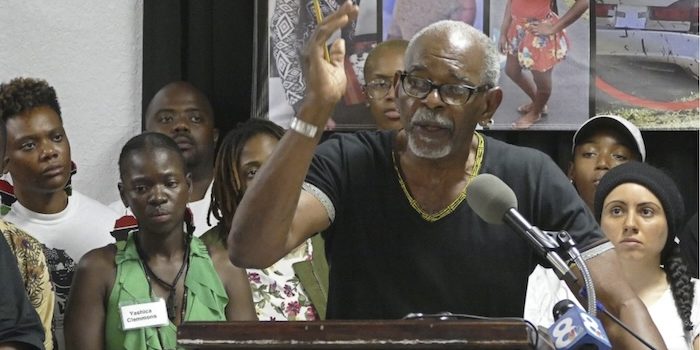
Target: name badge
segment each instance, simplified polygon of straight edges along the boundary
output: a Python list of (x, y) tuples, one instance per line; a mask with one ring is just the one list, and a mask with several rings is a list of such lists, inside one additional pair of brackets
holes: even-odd
[(129, 330), (156, 326), (157, 327), (168, 325), (169, 321), (167, 315), (166, 302), (161, 298), (156, 301), (129, 305), (120, 306), (120, 310), (123, 330)]

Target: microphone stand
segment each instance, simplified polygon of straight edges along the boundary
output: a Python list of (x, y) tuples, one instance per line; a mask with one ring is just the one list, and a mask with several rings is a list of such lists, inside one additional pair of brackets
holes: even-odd
[(585, 294), (587, 299), (587, 312), (591, 317), (596, 317), (596, 305), (597, 303), (595, 291), (592, 278), (586, 264), (579, 251), (575, 246), (575, 242), (568, 232), (563, 230), (561, 231), (544, 231), (547, 235), (551, 237), (556, 241), (559, 254), (564, 253), (574, 262), (581, 272), (583, 278)]
[[(542, 231), (557, 242), (557, 247), (553, 250), (559, 250), (559, 253), (565, 252), (581, 271), (584, 281), (583, 293), (587, 299), (587, 313), (593, 317), (596, 317), (596, 310), (600, 310), (612, 320), (626, 331), (651, 350), (656, 350), (653, 346), (643, 339), (620, 320), (609, 312), (603, 305), (597, 303), (592, 278), (586, 264), (575, 245), (575, 242), (568, 231)], [(576, 281), (574, 284), (580, 286)]]

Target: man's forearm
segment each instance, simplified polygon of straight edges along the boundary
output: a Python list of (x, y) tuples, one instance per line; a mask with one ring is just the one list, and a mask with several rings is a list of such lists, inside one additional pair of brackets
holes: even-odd
[[(658, 350), (666, 349), (665, 344), (642, 302), (638, 298), (625, 303), (624, 302), (617, 313), (620, 320), (638, 336)], [(642, 344), (632, 335), (608, 317), (599, 313), (599, 317), (603, 323), (614, 349), (648, 349)]]
[[(588, 260), (587, 264), (591, 272), (597, 295), (609, 311), (623, 322), (632, 331), (657, 349), (666, 349), (662, 338), (654, 324), (646, 308), (625, 280), (615, 250), (611, 249)], [(606, 316), (599, 314), (614, 348), (619, 349), (642, 349), (646, 347), (637, 339)]]

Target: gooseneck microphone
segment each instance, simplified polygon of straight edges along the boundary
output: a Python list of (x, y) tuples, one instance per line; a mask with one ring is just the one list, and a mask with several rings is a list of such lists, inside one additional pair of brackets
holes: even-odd
[[(559, 307), (555, 306), (555, 319), (560, 319), (552, 326), (560, 328), (550, 328), (551, 336), (562, 336), (565, 330), (569, 331), (569, 324), (573, 326), (575, 321), (591, 327), (593, 333), (598, 335), (597, 330), (603, 329), (595, 315), (596, 305), (592, 281), (588, 275), (585, 264), (575, 248), (575, 244), (566, 231), (556, 232), (557, 236), (556, 240), (538, 228), (532, 225), (517, 211), (518, 203), (517, 198), (511, 188), (500, 179), (492, 174), (480, 174), (473, 179), (468, 187), (469, 195), (466, 200), (473, 211), (486, 222), (492, 224), (506, 224), (525, 238), (538, 253), (546, 258), (552, 265), (559, 278), (573, 285), (578, 285), (576, 278), (571, 270), (558, 253), (563, 248), (578, 265), (584, 277), (589, 305), (589, 314), (577, 307), (569, 309), (569, 305), (574, 303), (569, 300), (563, 302)], [(643, 339), (601, 305), (597, 308), (648, 348), (654, 350), (653, 346)], [(601, 341), (598, 349), (610, 349), (610, 344)], [(568, 343), (562, 340), (565, 347), (557, 347), (557, 349), (579, 349), (579, 347), (566, 347)], [(568, 313), (572, 318), (563, 318)], [(585, 343), (577, 343), (585, 347)]]
[(512, 189), (496, 176), (489, 174), (480, 174), (473, 179), (468, 188), (467, 202), (474, 212), (486, 222), (492, 224), (501, 224), (505, 223), (515, 231), (523, 236), (539, 254), (548, 260), (559, 277), (569, 283), (575, 284), (577, 279), (567, 264), (555, 250), (559, 248), (558, 242), (538, 228), (532, 225), (517, 211), (518, 201)]

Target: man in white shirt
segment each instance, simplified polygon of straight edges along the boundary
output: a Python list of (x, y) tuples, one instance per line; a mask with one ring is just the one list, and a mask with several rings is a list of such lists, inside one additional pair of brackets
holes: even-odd
[[(194, 214), (195, 235), (199, 236), (216, 225), (218, 221), (212, 216), (208, 219), (208, 212), (211, 199), (211, 188), (216, 147), (219, 133), (215, 125), (213, 110), (208, 99), (199, 89), (187, 82), (179, 81), (167, 84), (157, 92), (150, 102), (146, 111), (145, 120), (145, 131), (164, 133), (174, 139), (184, 156), (192, 179), (192, 189), (188, 206)], [(109, 205), (121, 215), (127, 212), (120, 200)]]

